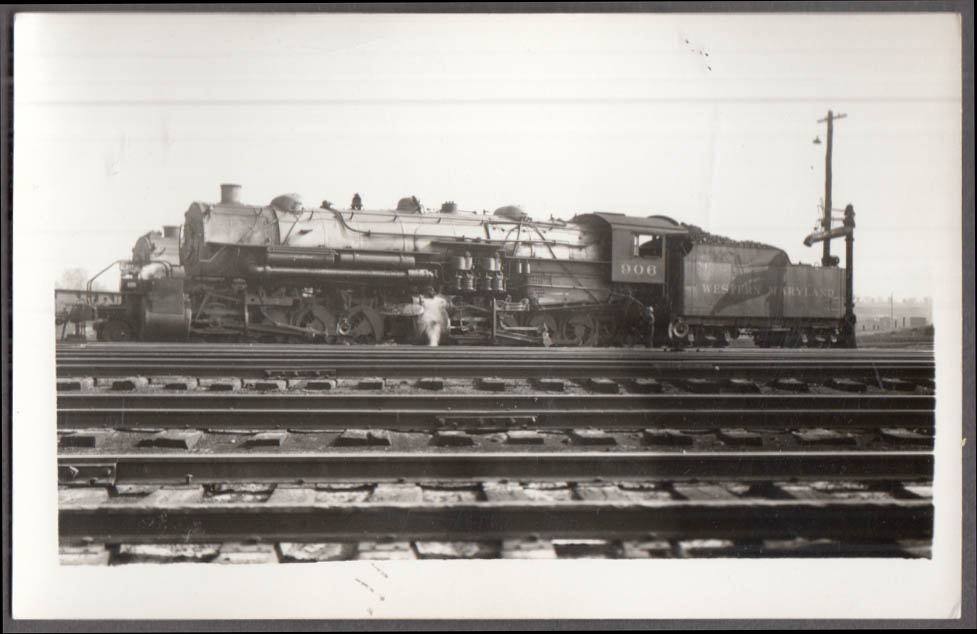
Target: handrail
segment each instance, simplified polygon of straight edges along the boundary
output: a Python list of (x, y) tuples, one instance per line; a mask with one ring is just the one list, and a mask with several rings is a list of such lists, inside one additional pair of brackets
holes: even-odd
[(99, 277), (115, 265), (127, 262), (127, 260), (121, 260), (121, 259), (112, 262), (87, 281), (86, 286), (86, 299), (87, 303), (92, 303), (91, 300), (92, 287), (96, 279)]

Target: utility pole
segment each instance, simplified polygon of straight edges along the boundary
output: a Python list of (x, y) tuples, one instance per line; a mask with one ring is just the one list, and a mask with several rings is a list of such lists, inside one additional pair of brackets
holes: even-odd
[[(823, 231), (827, 232), (831, 231), (831, 218), (832, 208), (831, 189), (832, 173), (831, 169), (833, 134), (833, 120), (845, 118), (847, 114), (835, 114), (829, 109), (826, 118), (818, 120), (819, 123), (827, 122), (827, 136), (825, 166), (825, 190), (822, 226)], [(823, 247), (822, 267), (832, 266), (836, 264), (836, 260), (830, 255), (830, 240), (824, 240)]]

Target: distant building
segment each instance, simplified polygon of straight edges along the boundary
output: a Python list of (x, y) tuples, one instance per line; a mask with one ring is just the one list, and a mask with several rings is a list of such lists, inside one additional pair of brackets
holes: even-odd
[(855, 311), (859, 331), (883, 331), (907, 328), (920, 328), (932, 323), (932, 300), (928, 298), (919, 299), (915, 298), (900, 299), (890, 302), (888, 297), (862, 297), (855, 300)]

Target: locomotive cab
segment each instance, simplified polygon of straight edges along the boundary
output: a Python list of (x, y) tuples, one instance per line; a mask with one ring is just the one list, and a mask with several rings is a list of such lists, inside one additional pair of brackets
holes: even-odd
[(626, 298), (621, 327), (637, 337), (650, 343), (664, 338), (666, 324), (663, 320), (655, 323), (653, 315), (669, 315), (672, 311), (672, 279), (681, 262), (687, 240), (687, 230), (667, 216), (651, 216), (647, 218), (630, 217), (623, 214), (606, 212), (595, 212), (574, 218), (574, 222), (599, 226), (605, 237), (605, 248), (609, 251), (604, 257), (609, 260), (610, 280), (617, 296)]
[(686, 230), (673, 220), (664, 216), (652, 216), (648, 218), (629, 217), (622, 214), (606, 212), (597, 212), (577, 217), (574, 221), (583, 221), (590, 218), (601, 222), (606, 225), (611, 237), (611, 280), (617, 283), (666, 285), (667, 258), (669, 249), (675, 238), (684, 238), (687, 234)]

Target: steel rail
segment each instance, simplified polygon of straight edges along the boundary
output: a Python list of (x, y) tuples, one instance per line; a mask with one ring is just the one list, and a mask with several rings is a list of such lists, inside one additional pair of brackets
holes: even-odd
[(710, 452), (682, 453), (634, 452), (623, 453), (589, 452), (560, 453), (535, 451), (498, 453), (401, 453), (373, 452), (327, 453), (139, 454), (59, 455), (58, 460), (59, 481), (63, 484), (97, 482), (103, 484), (199, 484), (257, 482), (285, 483), (306, 482), (351, 482), (420, 481), (549, 480), (583, 482), (592, 481), (659, 481), (716, 480), (744, 482), (763, 482), (802, 479), (860, 481), (915, 481), (932, 479), (934, 459), (930, 452)]
[(844, 378), (860, 380), (873, 384), (882, 378), (919, 379), (932, 380), (935, 371), (931, 365), (833, 365), (821, 364), (806, 366), (768, 363), (749, 366), (741, 364), (653, 364), (648, 362), (616, 361), (605, 362), (509, 360), (492, 363), (466, 361), (432, 362), (386, 360), (373, 363), (360, 361), (332, 362), (293, 360), (277, 360), (271, 364), (246, 360), (231, 360), (221, 363), (210, 361), (199, 363), (176, 362), (165, 363), (144, 359), (135, 362), (107, 363), (102, 361), (84, 362), (59, 362), (56, 373), (59, 378), (82, 376), (167, 376), (182, 375), (198, 377), (236, 376), (244, 378), (259, 378), (271, 376), (292, 377), (321, 374), (339, 377), (367, 376), (404, 377), (442, 376), (468, 378), (490, 376), (514, 378), (550, 377), (573, 378), (600, 376), (610, 378), (636, 378), (640, 377), (677, 380), (691, 378), (707, 378), (720, 379), (732, 377), (766, 381), (786, 376), (815, 383), (830, 378)]
[(460, 359), (471, 359), (499, 361), (509, 359), (529, 359), (542, 361), (627, 360), (665, 362), (730, 362), (847, 363), (899, 362), (906, 363), (932, 363), (933, 354), (878, 354), (874, 352), (854, 351), (847, 355), (826, 355), (801, 351), (755, 354), (745, 354), (735, 351), (720, 353), (652, 350), (646, 349), (602, 349), (554, 348), (538, 350), (519, 348), (464, 349), (413, 347), (387, 347), (376, 349), (342, 347), (338, 349), (257, 350), (243, 346), (206, 350), (192, 349), (158, 350), (106, 348), (67, 350), (57, 350), (57, 360), (84, 360), (99, 359), (120, 360), (145, 358), (179, 360), (236, 359), (331, 360), (398, 359), (428, 361), (448, 361)]
[(262, 354), (289, 356), (303, 355), (322, 356), (351, 356), (374, 355), (387, 356), (396, 354), (440, 357), (454, 355), (496, 356), (500, 354), (525, 354), (551, 357), (560, 355), (577, 357), (586, 356), (605, 357), (609, 355), (644, 357), (653, 356), (661, 357), (688, 356), (714, 358), (784, 357), (789, 358), (839, 358), (892, 356), (902, 358), (932, 358), (932, 351), (883, 348), (836, 349), (812, 348), (737, 348), (682, 350), (651, 349), (642, 347), (621, 348), (615, 347), (556, 347), (546, 348), (519, 346), (444, 346), (436, 348), (411, 345), (356, 345), (229, 343), (210, 344), (202, 343), (146, 343), (136, 342), (114, 343), (105, 342), (75, 343), (57, 342), (56, 353), (95, 354), (105, 352), (142, 355), (148, 353), (165, 353), (181, 355), (222, 353), (255, 355)]
[(822, 358), (769, 356), (765, 357), (741, 357), (731, 356), (716, 358), (692, 354), (646, 355), (539, 355), (510, 353), (489, 355), (467, 354), (447, 355), (399, 354), (377, 355), (373, 354), (327, 355), (285, 355), (224, 354), (215, 352), (211, 354), (176, 354), (158, 355), (150, 353), (122, 355), (101, 353), (82, 355), (57, 355), (56, 360), (60, 362), (90, 361), (121, 362), (146, 360), (179, 362), (236, 361), (266, 362), (271, 361), (339, 362), (345, 363), (386, 361), (393, 360), (424, 363), (447, 363), (476, 360), (481, 362), (498, 363), (513, 360), (519, 360), (543, 363), (566, 363), (570, 362), (591, 363), (627, 362), (676, 365), (683, 364), (741, 364), (746, 367), (768, 363), (790, 366), (801, 366), (821, 364), (833, 364), (838, 366), (881, 365), (929, 366), (933, 364), (933, 358), (877, 357)]
[(434, 410), (447, 413), (457, 410), (486, 409), (504, 411), (540, 411), (553, 408), (564, 409), (578, 408), (652, 411), (670, 409), (792, 409), (879, 410), (934, 409), (935, 397), (931, 395), (885, 395), (765, 394), (635, 394), (497, 393), (449, 393), (443, 392), (413, 393), (375, 393), (366, 390), (354, 393), (294, 394), (249, 392), (128, 393), (124, 392), (62, 393), (57, 398), (59, 409), (118, 408), (132, 409), (265, 410), (325, 411), (351, 409), (378, 411)]
[(811, 427), (889, 427), (932, 428), (934, 424), (934, 400), (932, 396), (718, 395), (578, 395), (390, 394), (279, 395), (190, 393), (186, 394), (101, 394), (63, 394), (58, 397), (57, 428), (138, 427), (237, 429), (246, 428), (292, 428), (337, 429), (353, 427), (375, 427), (394, 429), (466, 428), (519, 426), (513, 419), (524, 419), (535, 428), (566, 429), (578, 426), (599, 426), (605, 429), (627, 429), (674, 426), (687, 428), (752, 427), (792, 428)]
[(538, 412), (495, 410), (466, 410), (451, 412), (439, 410), (388, 411), (358, 410), (231, 410), (172, 410), (164, 411), (140, 409), (58, 410), (58, 429), (83, 429), (95, 427), (185, 429), (296, 429), (339, 430), (353, 428), (375, 428), (404, 431), (423, 431), (437, 428), (484, 429), (518, 428), (530, 424), (517, 419), (532, 416), (532, 428), (543, 430), (562, 430), (579, 427), (595, 427), (609, 431), (651, 428), (710, 429), (738, 427), (790, 429), (819, 428), (833, 429), (898, 427), (929, 429), (934, 428), (934, 413), (930, 410), (697, 410), (574, 410), (546, 409)]
[(720, 538), (725, 539), (789, 539), (801, 537), (881, 542), (902, 539), (932, 539), (933, 505), (929, 500), (866, 501), (862, 500), (738, 500), (734, 501), (550, 502), (377, 503), (279, 504), (255, 503), (201, 503), (160, 505), (79, 503), (62, 505), (58, 511), (61, 543), (83, 542), (93, 539), (104, 544), (150, 542), (206, 543), (240, 541), (284, 541), (449, 540), (518, 539), (532, 535), (545, 538), (656, 539)]
[(449, 347), (439, 348), (380, 346), (351, 347), (341, 346), (217, 346), (121, 344), (93, 344), (70, 348), (58, 347), (57, 370), (60, 377), (79, 375), (185, 374), (200, 376), (233, 375), (260, 376), (277, 371), (283, 373), (326, 371), (339, 375), (368, 374), (415, 376), (440, 373), (450, 376), (482, 376), (494, 374), (525, 377), (545, 375), (582, 376), (696, 376), (738, 373), (767, 378), (789, 372), (800, 377), (857, 376), (871, 380), (881, 376), (933, 378), (933, 355), (847, 351), (779, 351), (730, 350), (718, 352), (678, 352), (640, 349), (520, 348)]
[(770, 364), (786, 367), (808, 367), (822, 365), (834, 367), (932, 367), (933, 359), (881, 358), (779, 358), (775, 357), (753, 358), (713, 358), (691, 355), (649, 356), (613, 355), (593, 356), (496, 354), (491, 356), (477, 355), (442, 355), (434, 356), (401, 354), (333, 356), (222, 354), (215, 353), (207, 355), (156, 355), (150, 354), (128, 355), (57, 355), (56, 360), (61, 364), (86, 363), (101, 363), (106, 365), (144, 362), (202, 364), (220, 362), (230, 363), (237, 362), (261, 363), (290, 362), (314, 363), (367, 364), (393, 361), (434, 365), (449, 365), (455, 363), (474, 362), (500, 364), (510, 361), (541, 364), (548, 363), (564, 364), (579, 363), (605, 364), (618, 362), (662, 367), (700, 364), (747, 368)]

